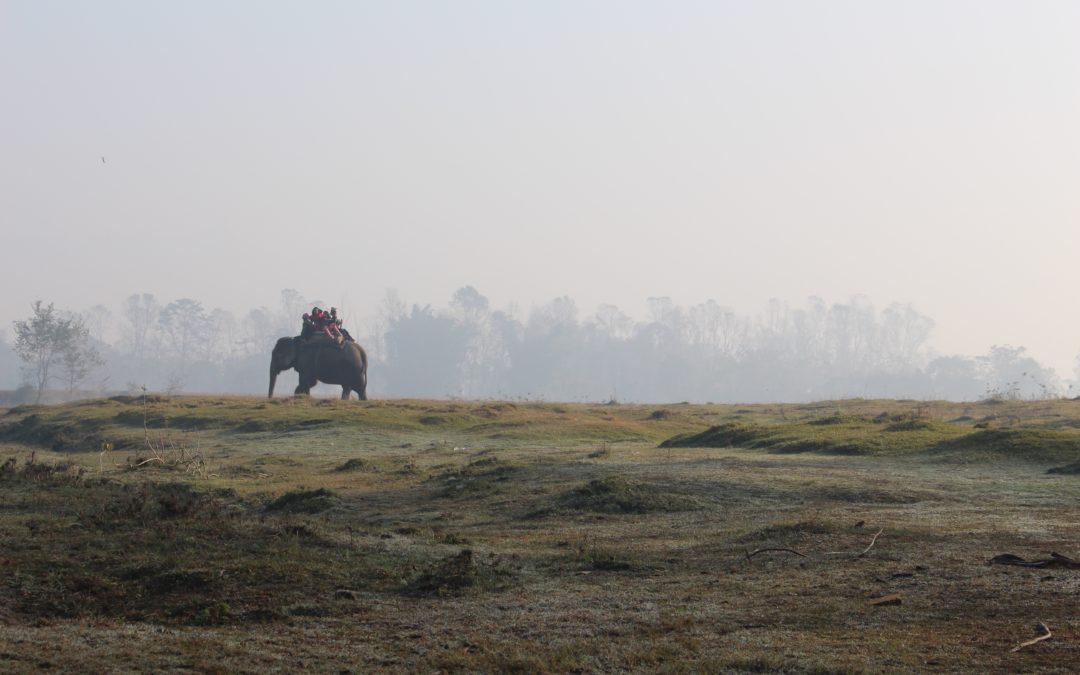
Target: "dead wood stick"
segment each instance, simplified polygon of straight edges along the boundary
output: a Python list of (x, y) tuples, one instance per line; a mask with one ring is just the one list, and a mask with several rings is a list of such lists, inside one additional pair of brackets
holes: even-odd
[(883, 531), (882, 527), (873, 537), (870, 543), (863, 551), (858, 554), (858, 558), (864, 555), (872, 548)]
[(1013, 648), (1010, 652), (1017, 652), (1026, 647), (1048, 639), (1052, 637), (1052, 633), (1045, 623), (1039, 622), (1036, 626), (1036, 628), (1041, 630), (1045, 633), (1040, 636), (1024, 642)]
[(1070, 569), (1080, 569), (1080, 561), (1075, 560), (1066, 556), (1059, 554), (1055, 552), (1051, 552), (1051, 557), (1057, 564)]
[(787, 548), (759, 548), (751, 552), (747, 551), (746, 556), (747, 560), (760, 553), (771, 552), (785, 552), (792, 553), (801, 557), (807, 557), (807, 556), (793, 549)]

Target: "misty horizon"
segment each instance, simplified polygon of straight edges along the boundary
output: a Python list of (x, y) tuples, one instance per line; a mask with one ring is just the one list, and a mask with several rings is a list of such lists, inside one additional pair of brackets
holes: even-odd
[[(376, 398), (396, 397), (662, 403), (679, 402), (798, 402), (855, 397), (972, 400), (990, 398), (1042, 398), (1069, 394), (1074, 385), (1027, 353), (1023, 346), (993, 345), (983, 354), (940, 354), (929, 345), (935, 322), (912, 306), (894, 302), (880, 309), (860, 295), (838, 304), (811, 297), (801, 307), (774, 301), (755, 314), (741, 314), (715, 301), (679, 306), (669, 298), (648, 298), (649, 316), (637, 319), (611, 304), (586, 313), (567, 295), (523, 312), (512, 306), (499, 310), (478, 289), (465, 285), (443, 305), (409, 303), (389, 290), (374, 313), (361, 317), (341, 311), (344, 324), (369, 352), (369, 394)], [(78, 314), (106, 362), (83, 382), (81, 395), (139, 391), (256, 394), (265, 392), (270, 349), (277, 338), (299, 334), (301, 315), (315, 304), (328, 308), (332, 304), (286, 288), (275, 307), (257, 306), (240, 315), (189, 298), (161, 302), (151, 294), (133, 294), (112, 311), (102, 303)], [(0, 388), (14, 389), (23, 382), (11, 345), (0, 341)], [(287, 394), (296, 384), (295, 372), (281, 376), (278, 395)], [(321, 384), (316, 395), (333, 394), (337, 388)]]
[(276, 292), (293, 287), (342, 308), (351, 322), (376, 318), (387, 288), (408, 302), (444, 307), (457, 289), (472, 285), (500, 310), (515, 304), (521, 321), (554, 298), (572, 297), (584, 318), (610, 304), (640, 323), (649, 321), (649, 298), (668, 298), (683, 308), (715, 301), (742, 317), (759, 316), (773, 299), (796, 309), (814, 297), (833, 307), (863, 296), (880, 308), (908, 304), (935, 322), (927, 354), (985, 356), (996, 346), (1014, 345), (1065, 380), (1073, 378), (1080, 337), (1074, 289), (1080, 286), (1080, 206), (1073, 187), (1080, 181), (1080, 45), (1071, 28), (1080, 24), (1080, 3), (1050, 2), (759, 3), (429, 3), (191, 3), (160, 5), (109, 0), (91, 4), (11, 1), (0, 10), (0, 75), (7, 101), (0, 126), (0, 263), (8, 291), (0, 295), (0, 323), (6, 336), (36, 298), (79, 313), (101, 303), (113, 309), (131, 292), (152, 293), (163, 305), (185, 296), (242, 318), (252, 306), (277, 306)]

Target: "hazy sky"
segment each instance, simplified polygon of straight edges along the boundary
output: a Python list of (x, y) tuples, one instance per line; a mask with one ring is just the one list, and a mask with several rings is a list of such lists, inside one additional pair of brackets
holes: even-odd
[(971, 0), (669, 2), (505, 1), (382, 2), (0, 1), (0, 253), (2, 326), (25, 315), (36, 297), (76, 310), (149, 291), (165, 302), (185, 295), (235, 311), (275, 303), (282, 287), (372, 313), (388, 287), (410, 302), (443, 304), (460, 285), (472, 284), (499, 306), (514, 300), (523, 308), (568, 293), (587, 311), (606, 301), (642, 317), (645, 297), (667, 295), (682, 305), (710, 299), (753, 313), (774, 297), (799, 305), (811, 294), (836, 302), (861, 292), (880, 305), (908, 301), (938, 322), (933, 344), (942, 352), (982, 353), (994, 343), (1020, 344), (1067, 375), (1080, 343), (1080, 2)]

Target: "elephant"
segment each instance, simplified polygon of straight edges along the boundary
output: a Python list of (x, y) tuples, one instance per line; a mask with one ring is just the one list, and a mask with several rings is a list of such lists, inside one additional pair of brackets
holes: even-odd
[(366, 400), (367, 372), (367, 354), (357, 342), (348, 341), (341, 348), (335, 343), (320, 337), (305, 339), (298, 337), (282, 337), (277, 342), (272, 352), (268, 397), (273, 397), (277, 374), (293, 367), (299, 374), (299, 382), (295, 394), (309, 394), (312, 387), (318, 382), (329, 384), (338, 384), (342, 386), (341, 400), (349, 399), (351, 391), (355, 391), (361, 400)]

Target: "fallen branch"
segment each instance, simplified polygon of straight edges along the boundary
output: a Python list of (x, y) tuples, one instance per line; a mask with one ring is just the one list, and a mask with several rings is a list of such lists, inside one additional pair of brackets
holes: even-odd
[(898, 593), (894, 593), (869, 600), (869, 604), (874, 606), (897, 605), (902, 604), (902, 596)]
[[(874, 546), (878, 538), (883, 533), (883, 528), (881, 528), (874, 535), (868, 546), (860, 552), (855, 554), (855, 557), (862, 557)], [(824, 555), (852, 555), (852, 552), (846, 551), (832, 551), (828, 552), (825, 552)]]
[(882, 527), (873, 537), (870, 543), (857, 557), (860, 557), (864, 555), (872, 548), (883, 531)]
[(807, 556), (793, 549), (787, 548), (759, 548), (751, 552), (747, 551), (746, 556), (747, 560), (760, 553), (771, 552), (788, 552), (804, 558)]
[(1033, 645), (1037, 643), (1051, 638), (1052, 634), (1049, 628), (1042, 621), (1035, 625), (1037, 630), (1041, 630), (1044, 634), (1040, 636), (1024, 642), (1013, 648), (1010, 652), (1017, 652), (1026, 647)]
[(1080, 561), (1075, 560), (1065, 556), (1052, 552), (1051, 557), (1057, 565), (1071, 569), (1080, 569)]
[(1015, 555), (1011, 554), (1002, 554), (995, 556), (990, 560), (990, 564), (999, 564), (1035, 568), (1041, 568), (1060, 567), (1068, 569), (1080, 569), (1080, 561), (1055, 553), (1051, 553), (1051, 558), (1047, 559), (1026, 560)]

